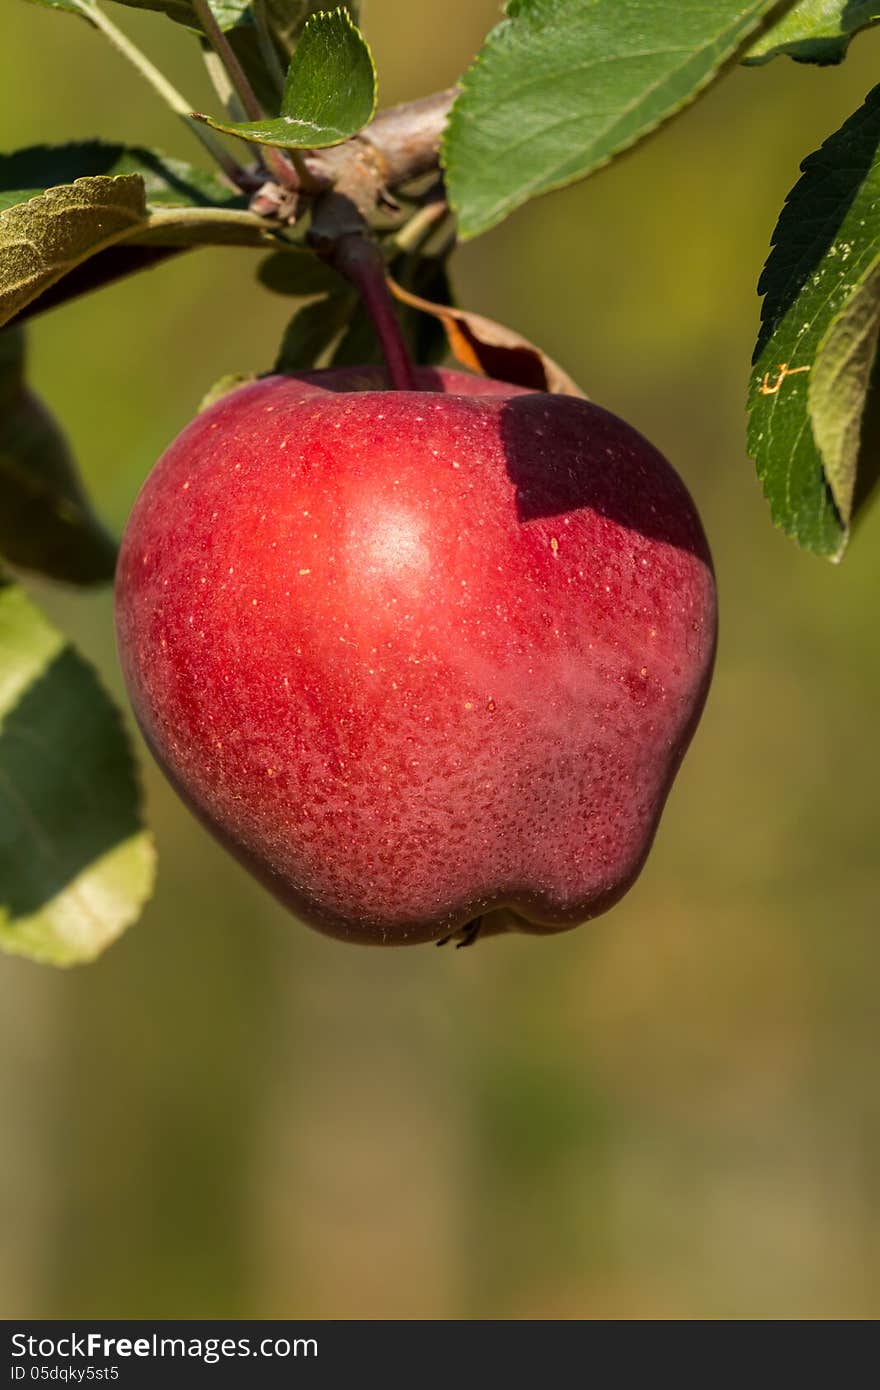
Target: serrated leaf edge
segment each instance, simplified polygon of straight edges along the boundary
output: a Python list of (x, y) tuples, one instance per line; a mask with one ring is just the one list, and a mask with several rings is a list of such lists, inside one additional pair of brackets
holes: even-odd
[[(467, 100), (472, 94), (471, 78), (478, 69), (485, 65), (489, 40), (515, 21), (512, 17), (504, 17), (488, 34), (481, 49), (459, 80), (459, 91), (450, 111), (441, 143), (440, 162), (446, 175), (450, 206), (458, 218), (460, 240), (467, 241), (490, 230), (536, 195), (536, 187), (540, 185), (539, 197), (555, 192), (590, 177), (658, 131), (683, 112), (715, 82), (729, 64), (738, 60), (738, 52), (753, 32), (748, 30), (734, 46), (726, 51), (684, 99), (653, 125), (636, 133), (579, 174), (563, 176), (547, 184), (537, 174), (532, 185), (512, 198), (499, 201), (492, 212), (477, 223), (468, 224), (455, 197), (455, 160), (449, 158), (448, 143), (457, 125), (468, 120)], [(770, 7), (771, 0), (764, 7), (764, 15)], [(690, 53), (687, 61), (692, 61), (695, 54)]]

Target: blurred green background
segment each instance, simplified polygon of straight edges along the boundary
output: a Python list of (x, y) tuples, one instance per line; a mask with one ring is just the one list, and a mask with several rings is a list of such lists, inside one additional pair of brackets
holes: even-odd
[[(841, 69), (821, 70), (788, 63), (737, 71), (659, 136), (587, 183), (533, 205), (457, 255), (459, 299), (539, 340), (600, 401), (632, 421), (670, 456), (697, 497), (715, 551), (723, 617), (718, 669), (704, 721), (673, 793), (649, 865), (624, 903), (589, 927), (552, 939), (502, 938), (467, 952), (361, 950), (324, 939), (295, 924), (204, 835), (150, 766), (145, 780), (161, 853), (158, 891), (143, 920), (96, 965), (61, 974), (10, 958), (0, 960), (0, 1307), (3, 1317), (872, 1317), (880, 1314), (880, 1176), (878, 854), (880, 508), (870, 513), (840, 569), (800, 554), (772, 528), (744, 447), (744, 392), (759, 310), (754, 288), (778, 210), (804, 156), (860, 102), (878, 68), (880, 33), (859, 38)], [(255, 252), (203, 251), (35, 321), (31, 378), (67, 427), (103, 515), (121, 527), (142, 478), (219, 374), (268, 366), (290, 306), (254, 286)], [(1, 0), (0, 99), (3, 147), (107, 133), (199, 159), (197, 147), (101, 39), (73, 17)], [(384, 103), (421, 94), (456, 79), (498, 13), (494, 0), (367, 0), (365, 26), (377, 59)], [(37, 590), (119, 692), (109, 598)], [(202, 107), (211, 100), (185, 35), (162, 18), (107, 6)]]

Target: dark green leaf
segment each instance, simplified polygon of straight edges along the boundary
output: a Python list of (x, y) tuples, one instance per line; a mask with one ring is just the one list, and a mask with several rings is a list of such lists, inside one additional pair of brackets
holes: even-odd
[(0, 332), (0, 551), (8, 562), (65, 582), (85, 585), (112, 581), (116, 554), (116, 544), (94, 516), (82, 487), (67, 442), (51, 414), (24, 381), (24, 338), (21, 329), (9, 328)]
[(278, 294), (306, 297), (317, 294), (339, 292), (343, 284), (339, 274), (312, 252), (298, 247), (291, 248), (269, 254), (261, 263), (258, 272), (258, 278), (265, 287)]
[(353, 292), (344, 291), (305, 304), (295, 313), (286, 330), (273, 370), (281, 373), (299, 371), (313, 367), (348, 322), (357, 305), (357, 298)]
[(859, 480), (861, 427), (880, 323), (880, 86), (872, 91), (863, 106), (802, 165), (802, 177), (789, 195), (774, 232), (772, 249), (758, 287), (764, 299), (749, 400), (749, 446), (777, 525), (807, 549), (837, 559), (843, 554), (857, 505), (865, 491)]
[(375, 330), (362, 302), (355, 299), (350, 318), (331, 355), (329, 365), (334, 367), (381, 364), (385, 360)]
[(289, 68), (279, 117), (270, 120), (237, 123), (221, 122), (203, 116), (206, 122), (216, 129), (251, 142), (289, 148), (320, 148), (338, 144), (358, 132), (373, 116), (376, 100), (376, 76), (369, 47), (343, 8), (329, 13), (318, 13), (306, 23)]
[(130, 748), (119, 714), (90, 667), (40, 613), (19, 587), (0, 577), (0, 948), (58, 966), (92, 960), (136, 919), (153, 886), (155, 851), (142, 819), (140, 794)]
[(860, 29), (868, 26), (880, 17), (880, 4), (875, 0), (801, 0), (776, 23), (770, 26), (748, 50), (743, 60), (747, 65), (764, 63), (779, 55), (785, 54), (798, 61), (825, 64), (839, 63), (845, 55), (852, 36)]
[(371, 53), (365, 39), (344, 7), (329, 13), (319, 12), (305, 22), (287, 74), (282, 109), (285, 120), (315, 130), (309, 136), (309, 146), (336, 144), (356, 133), (372, 119), (376, 103), (376, 75)]
[(667, 4), (641, 0), (509, 0), (505, 18), (488, 36), (483, 48), (465, 76), (447, 126), (443, 154), (451, 200), (459, 214), (461, 234), (466, 237), (485, 231), (529, 198), (563, 186), (596, 170), (695, 98), (761, 22), (774, 0), (682, 0)]
[(0, 210), (34, 198), (47, 190), (85, 177), (139, 174), (143, 178), (147, 201), (153, 206), (245, 206), (244, 200), (212, 173), (146, 148), (93, 140), (53, 146), (44, 145), (27, 147), (9, 154), (0, 154)]

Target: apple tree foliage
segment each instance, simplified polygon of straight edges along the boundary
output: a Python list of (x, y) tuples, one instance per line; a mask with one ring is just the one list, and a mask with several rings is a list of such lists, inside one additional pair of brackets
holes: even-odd
[[(348, 151), (381, 146), (375, 67), (353, 3), (327, 11), (312, 0), (28, 0), (90, 25), (147, 80), (201, 141), (191, 164), (147, 148), (98, 139), (0, 152), (0, 768), (0, 947), (61, 966), (91, 959), (136, 919), (151, 889), (155, 856), (124, 721), (88, 663), (42, 614), (15, 576), (19, 571), (78, 586), (112, 581), (116, 545), (89, 505), (63, 432), (26, 381), (25, 319), (188, 249), (223, 243), (262, 253), (256, 276), (266, 291), (294, 297), (296, 307), (273, 364), (276, 371), (380, 360), (375, 334), (357, 292), (309, 246), (314, 202), (331, 190)], [(383, 253), (405, 337), (416, 361), (434, 363), (450, 353), (473, 369), (546, 390), (577, 391), (562, 369), (511, 330), (453, 306), (447, 263), (456, 241), (485, 233), (529, 199), (585, 178), (664, 124), (738, 62), (761, 66), (778, 57), (819, 64), (840, 63), (855, 33), (880, 19), (880, 0), (676, 0), (508, 0), (504, 14), (444, 105), (442, 143), (419, 167), (381, 189), (367, 220)], [(805, 162), (780, 214), (759, 286), (763, 304), (749, 387), (749, 444), (775, 523), (801, 546), (828, 559), (841, 559), (855, 518), (875, 479), (870, 447), (878, 422), (877, 345), (880, 322), (880, 92), (879, 88)], [(125, 7), (156, 11), (156, 22), (179, 25), (181, 43), (199, 44), (217, 92), (217, 113), (197, 113), (125, 33)]]

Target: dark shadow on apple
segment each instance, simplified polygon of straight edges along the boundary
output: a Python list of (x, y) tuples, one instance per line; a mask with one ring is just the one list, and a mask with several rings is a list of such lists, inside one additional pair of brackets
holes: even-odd
[(15, 919), (37, 912), (97, 860), (138, 831), (133, 768), (122, 724), (92, 669), (68, 646), (54, 659), (4, 719), (0, 735), (0, 906)]
[(632, 531), (687, 551), (710, 564), (708, 547), (694, 504), (680, 478), (661, 454), (633, 428), (603, 408), (574, 397), (536, 393), (509, 397), (502, 406), (501, 423), (508, 472), (516, 488), (517, 512), (523, 522), (565, 514), (574, 509), (587, 508)]

